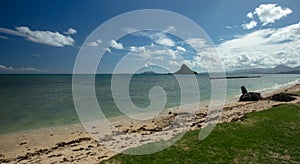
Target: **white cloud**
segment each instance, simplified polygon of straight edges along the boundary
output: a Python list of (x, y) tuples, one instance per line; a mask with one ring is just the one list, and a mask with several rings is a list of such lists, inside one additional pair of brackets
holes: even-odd
[(232, 27), (228, 25), (225, 27), (228, 29), (232, 29)]
[(170, 32), (174, 32), (178, 30), (173, 26), (169, 26), (163, 31), (167, 33)]
[(5, 28), (0, 27), (0, 32), (3, 33), (17, 36), (26, 37), (26, 35), (17, 31)]
[(111, 40), (110, 44), (112, 48), (119, 49), (119, 50), (124, 49), (123, 45), (122, 44), (115, 41), (116, 40)]
[(257, 15), (260, 21), (261, 23), (262, 21), (262, 26), (264, 26), (268, 24), (273, 23), (277, 20), (279, 20), (282, 18), (283, 18), (292, 13), (292, 10), (289, 8), (282, 8), (281, 6), (277, 6), (277, 4), (262, 4), (254, 10), (255, 11), (250, 14), (248, 12), (247, 16), (250, 18), (249, 16), (252, 15), (252, 19), (254, 14)]
[(129, 34), (132, 33), (133, 33), (137, 31), (138, 31), (138, 30), (134, 28), (133, 28), (128, 27), (124, 28), (121, 30)]
[(274, 32), (270, 37), (271, 41), (275, 43), (279, 42), (290, 41), (295, 41), (300, 39), (300, 22), (296, 24), (295, 24), (285, 27), (279, 29), (275, 31)]
[(69, 28), (67, 32), (64, 32), (64, 34), (68, 35), (72, 35), (77, 33), (77, 30), (73, 29), (74, 28)]
[(244, 24), (241, 26), (245, 29), (251, 29), (257, 26), (257, 22), (253, 20), (252, 21), (246, 24)]
[(154, 46), (152, 45), (150, 46), (146, 46), (148, 47), (142, 46), (141, 47), (131, 46), (129, 49), (129, 54), (134, 55), (140, 57), (144, 59), (158, 60), (162, 61), (165, 59), (171, 59), (173, 60), (177, 59), (180, 54), (178, 50), (173, 50), (167, 47), (158, 46)]
[(204, 39), (200, 38), (190, 38), (185, 41), (186, 42), (191, 45), (191, 46), (197, 50), (198, 50), (208, 47), (207, 43)]
[(111, 52), (112, 51), (108, 48), (104, 49), (109, 52), (110, 54)]
[(7, 38), (9, 37), (5, 36), (0, 35), (0, 39), (9, 39)]
[(147, 62), (146, 62), (144, 66), (146, 67), (155, 66), (155, 64), (149, 61)]
[(15, 68), (10, 66), (0, 65), (0, 71), (11, 72), (45, 72), (45, 70), (43, 70), (31, 67), (27, 67)]
[[(155, 43), (159, 45), (164, 46), (170, 47), (175, 46), (175, 42), (171, 39), (165, 34), (162, 32), (139, 32), (137, 33), (136, 34), (136, 35), (141, 36), (147, 37), (153, 41)], [(173, 29), (166, 29), (169, 30), (175, 30)], [(172, 27), (171, 25), (170, 27)]]
[(272, 28), (268, 29), (258, 30), (240, 37), (230, 40), (224, 42), (217, 46), (218, 51), (221, 55), (222, 60), (227, 68), (238, 68), (261, 67), (263, 68), (268, 67), (273, 67), (279, 64), (282, 64), (290, 66), (295, 66), (300, 64), (300, 21), (299, 23), (276, 29)]
[(87, 43), (88, 46), (93, 47), (99, 46), (97, 45), (99, 44), (95, 41), (94, 41)]
[(87, 43), (87, 45), (91, 47), (95, 47), (99, 46), (102, 42), (102, 40), (98, 39), (98, 40)]
[(146, 50), (147, 49), (143, 46), (140, 47), (132, 46), (128, 49), (132, 52), (145, 52)]
[[(205, 45), (205, 41), (200, 38), (195, 38), (189, 39), (185, 42), (196, 44), (196, 47), (202, 47), (202, 51), (199, 52), (190, 59), (185, 59), (184, 63), (188, 65), (196, 70), (200, 67), (203, 68), (209, 68), (218, 71), (218, 69), (221, 69), (220, 60), (226, 69), (240, 69), (257, 67), (264, 68), (270, 68), (280, 64), (286, 65), (291, 67), (300, 65), (300, 22), (285, 27), (279, 28), (272, 28), (259, 30), (243, 35), (237, 36), (233, 39), (225, 41), (218, 45), (214, 46)], [(215, 47), (218, 53), (214, 50)]]
[(69, 46), (73, 46), (75, 43), (74, 39), (72, 37), (63, 35), (58, 32), (44, 31), (38, 31), (40, 30), (33, 31), (31, 30), (27, 27), (16, 27), (16, 30), (13, 30), (4, 28), (0, 28), (0, 32), (12, 35), (23, 37), (27, 40), (33, 42), (47, 45), (51, 46), (60, 47)]
[(252, 12), (249, 12), (247, 15), (248, 18), (253, 19), (253, 15)]
[(186, 52), (186, 49), (184, 47), (178, 46), (177, 45), (177, 50), (184, 52)]
[(160, 38), (156, 40), (156, 43), (160, 45), (166, 46), (170, 46), (169, 47), (176, 45), (175, 44), (171, 39), (167, 38)]
[(7, 71), (8, 69), (10, 71), (15, 70), (13, 67), (9, 66), (0, 65), (0, 71), (3, 70)]
[(42, 56), (37, 54), (32, 54), (31, 56), (39, 58), (43, 57)]
[(169, 64), (177, 66), (181, 66), (180, 65), (177, 61), (170, 60), (172, 61), (169, 61)]

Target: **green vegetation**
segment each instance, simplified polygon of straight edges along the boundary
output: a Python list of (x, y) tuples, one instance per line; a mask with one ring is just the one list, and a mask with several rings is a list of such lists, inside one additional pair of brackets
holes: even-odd
[(296, 91), (298, 92), (294, 92), (295, 94), (300, 95), (300, 91)]
[(119, 154), (108, 160), (102, 163), (187, 163), (300, 163), (300, 107), (296, 105), (281, 105), (270, 109), (253, 113), (247, 114), (245, 120), (241, 122), (234, 122), (218, 124), (212, 133), (203, 141), (199, 141), (198, 138), (199, 130), (187, 132), (177, 143), (166, 149), (160, 152), (148, 155), (142, 155), (136, 156), (123, 154)]

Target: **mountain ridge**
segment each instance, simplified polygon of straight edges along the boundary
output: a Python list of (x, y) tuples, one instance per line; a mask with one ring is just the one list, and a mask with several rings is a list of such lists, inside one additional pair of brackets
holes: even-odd
[(296, 74), (300, 73), (300, 66), (292, 67), (291, 67), (284, 65), (278, 65), (273, 68), (254, 68), (246, 69), (242, 69), (231, 71), (229, 72), (234, 73), (240, 73), (257, 74)]

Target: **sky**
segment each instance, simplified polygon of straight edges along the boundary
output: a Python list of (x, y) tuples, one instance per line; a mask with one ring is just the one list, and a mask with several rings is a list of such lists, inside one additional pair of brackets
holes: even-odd
[[(25, 1), (9, 0), (2, 0), (0, 8), (0, 73), (72, 73), (77, 55), (82, 47), (101, 47), (106, 49), (97, 71), (103, 73), (111, 73), (120, 59), (125, 56), (131, 58), (128, 67), (135, 64), (134, 60), (143, 59), (145, 67), (154, 66), (158, 64), (163, 64), (172, 71), (179, 68), (181, 64), (185, 64), (197, 71), (201, 71), (207, 65), (215, 66), (213, 62), (214, 54), (204, 52), (213, 48), (218, 52), (217, 57), (227, 70), (250, 68), (271, 68), (281, 64), (293, 67), (300, 65), (300, 2), (292, 0), (279, 1), (273, 0), (267, 1), (253, 0), (249, 1), (231, 0), (216, 0), (212, 1), (198, 0), (185, 1), (169, 0), (161, 1), (157, 0), (147, 1), (136, 0), (126, 1), (107, 0), (100, 1), (92, 0), (87, 3), (77, 0), (45, 0), (41, 1), (31, 0)], [(93, 40), (89, 40), (89, 36), (97, 27), (119, 15), (128, 12), (143, 9), (159, 9), (171, 11), (187, 17), (201, 27), (210, 39), (212, 44), (203, 45), (203, 38), (188, 38), (183, 40), (167, 32), (179, 30), (171, 24), (163, 31), (143, 31), (132, 33), (118, 40), (107, 40), (100, 38)], [(201, 44), (203, 52), (199, 53), (194, 47)], [(126, 30), (130, 31), (129, 27), (119, 27)], [(105, 48), (101, 45), (110, 45)]]

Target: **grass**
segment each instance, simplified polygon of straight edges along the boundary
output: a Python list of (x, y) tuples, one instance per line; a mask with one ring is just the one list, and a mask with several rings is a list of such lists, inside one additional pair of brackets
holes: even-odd
[[(104, 163), (185, 163), (300, 163), (300, 107), (296, 105), (281, 105), (270, 109), (253, 113), (247, 114), (245, 120), (241, 122), (234, 122), (218, 124), (212, 133), (203, 141), (199, 141), (198, 138), (199, 130), (187, 132), (180, 140), (170, 147), (162, 151), (148, 155), (138, 155), (136, 156), (123, 154), (119, 154), (106, 161), (101, 161)], [(147, 145), (142, 147), (147, 147)]]
[(293, 93), (299, 95), (300, 95), (300, 91), (296, 91), (296, 92)]

